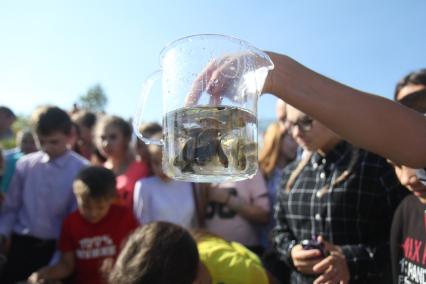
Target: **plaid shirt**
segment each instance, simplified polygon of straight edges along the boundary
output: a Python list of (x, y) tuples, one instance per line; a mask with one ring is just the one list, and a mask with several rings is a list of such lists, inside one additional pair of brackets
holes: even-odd
[(294, 268), (289, 253), (294, 245), (305, 239), (311, 239), (313, 235), (321, 235), (328, 241), (342, 248), (346, 258), (350, 272), (351, 283), (392, 283), (384, 279), (390, 276), (389, 249), (389, 238), (392, 216), (398, 204), (408, 192), (399, 182), (392, 167), (383, 158), (363, 150), (359, 150), (359, 155), (352, 172), (347, 178), (333, 187), (320, 197), (316, 194), (323, 186), (332, 184), (333, 180), (348, 168), (354, 148), (346, 142), (341, 142), (324, 157), (316, 153), (310, 159), (295, 181), (289, 192), (285, 190), (287, 180), (300, 161), (294, 162), (284, 169), (282, 184), (275, 210), (275, 217), (277, 224), (273, 231), (273, 243), (281, 258), (292, 268), (291, 283), (312, 283), (317, 276), (310, 277), (297, 272)]

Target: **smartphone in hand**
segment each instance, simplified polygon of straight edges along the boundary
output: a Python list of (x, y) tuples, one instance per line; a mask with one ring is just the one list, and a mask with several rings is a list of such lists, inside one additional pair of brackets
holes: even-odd
[(326, 256), (326, 252), (323, 244), (319, 242), (318, 242), (316, 238), (311, 238), (313, 239), (306, 239), (301, 241), (302, 248), (305, 250), (308, 250), (317, 249), (321, 252), (321, 256), (319, 257), (324, 257)]

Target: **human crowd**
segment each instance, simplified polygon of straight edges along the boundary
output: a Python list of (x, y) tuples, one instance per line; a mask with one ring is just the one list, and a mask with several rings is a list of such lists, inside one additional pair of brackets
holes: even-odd
[[(0, 283), (122, 283), (126, 284), (151, 283), (211, 284), (314, 283), (426, 283), (426, 88), (426, 68), (409, 73), (397, 83), (393, 101), (350, 88), (310, 70), (285, 55), (267, 52), (275, 66), (266, 79), (263, 92), (277, 96), (276, 120), (265, 131), (259, 151), (258, 172), (250, 179), (234, 182), (212, 183), (195, 183), (173, 180), (162, 169), (162, 148), (134, 138), (132, 124), (122, 117), (75, 108), (69, 111), (53, 106), (37, 107), (31, 117), (31, 127), (14, 134), (11, 127), (16, 118), (12, 109), (0, 105), (0, 143), (13, 140), (17, 147), (12, 149), (0, 148), (1, 201), (0, 206)], [(137, 129), (145, 137), (161, 137), (166, 134), (159, 123), (146, 122)], [(221, 73), (211, 72), (212, 77)]]

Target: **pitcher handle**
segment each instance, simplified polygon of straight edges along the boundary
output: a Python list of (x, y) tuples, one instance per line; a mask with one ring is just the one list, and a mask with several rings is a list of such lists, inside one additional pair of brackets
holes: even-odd
[(143, 120), (143, 116), (146, 105), (146, 101), (149, 94), (154, 84), (161, 78), (162, 74), (162, 70), (158, 70), (153, 73), (147, 77), (147, 79), (143, 82), (141, 94), (137, 104), (137, 108), (134, 116), (133, 123), (133, 130), (137, 137), (147, 144), (163, 145), (163, 139), (153, 139), (148, 137), (144, 137), (139, 130), (140, 125), (144, 122)]

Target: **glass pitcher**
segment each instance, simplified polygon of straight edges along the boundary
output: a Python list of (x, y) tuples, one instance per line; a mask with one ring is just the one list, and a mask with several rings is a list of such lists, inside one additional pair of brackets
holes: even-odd
[[(257, 101), (263, 87), (268, 71), (273, 69), (273, 63), (266, 53), (239, 39), (222, 35), (205, 34), (186, 37), (176, 40), (164, 48), (160, 54), (161, 69), (155, 72), (144, 82), (140, 100), (133, 124), (137, 136), (148, 144), (163, 145), (162, 169), (170, 177), (177, 180), (196, 182), (213, 182), (236, 181), (250, 178), (257, 172), (258, 164)], [(163, 105), (163, 139), (159, 140), (152, 137), (144, 137), (138, 130), (144, 121), (144, 111), (146, 99), (156, 81), (160, 81)]]

